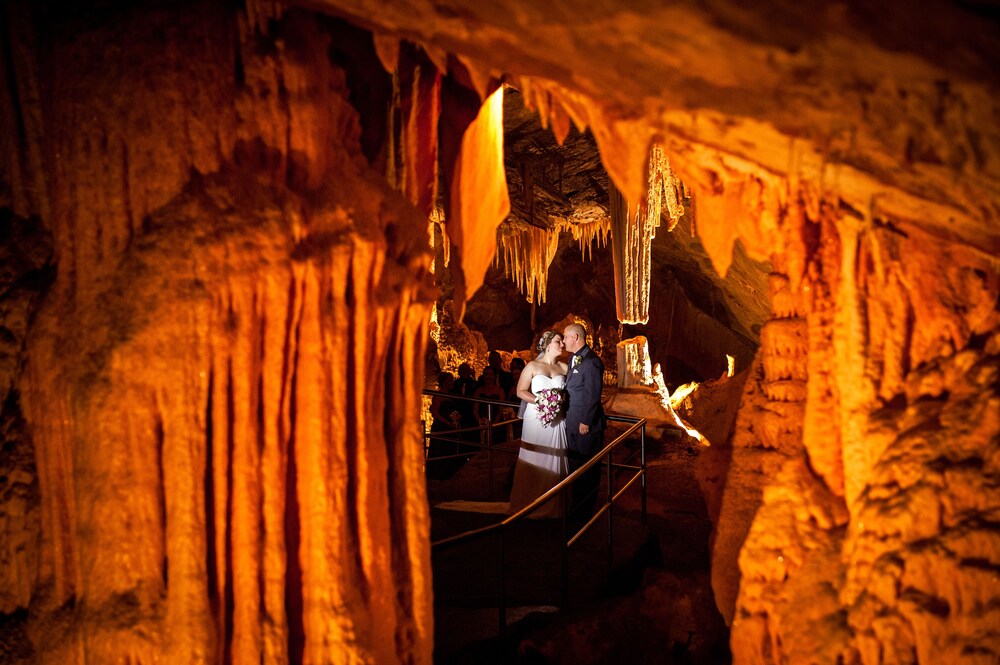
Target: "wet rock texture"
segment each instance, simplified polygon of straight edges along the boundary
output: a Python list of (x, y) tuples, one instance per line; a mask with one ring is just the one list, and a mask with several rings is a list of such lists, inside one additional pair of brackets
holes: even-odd
[[(642, 191), (648, 143), (659, 134), (674, 171), (693, 195), (695, 230), (717, 269), (725, 273), (738, 238), (751, 259), (772, 261), (771, 318), (760, 331), (761, 349), (748, 377), (731, 440), (717, 442), (723, 463), (716, 468), (718, 525), (713, 576), (720, 608), (732, 619), (733, 660), (745, 663), (840, 662), (994, 662), (1000, 652), (997, 605), (1000, 538), (996, 525), (997, 386), (991, 378), (997, 358), (999, 132), (997, 125), (994, 24), (960, 7), (938, 6), (916, 18), (900, 4), (874, 10), (859, 2), (801, 10), (779, 1), (745, 10), (734, 3), (662, 5), (636, 11), (619, 3), (592, 4), (573, 27), (560, 18), (575, 11), (564, 2), (544, 5), (407, 2), (373, 13), (352, 0), (330, 0), (337, 10), (370, 21), (386, 32), (426, 40), (490, 71), (517, 72), (527, 101), (558, 127), (564, 115), (591, 128), (611, 179), (632, 199)], [(960, 58), (948, 44), (963, 44)]]
[[(10, 420), (4, 412), (0, 612), (31, 606), (29, 630), (38, 663), (163, 662), (430, 662), (432, 627), (427, 513), (419, 428), (419, 392), (430, 307), (426, 221), (363, 157), (357, 111), (349, 104), (353, 29), (318, 15), (203, 3), (175, 9), (104, 7), (96, 14), (5, 3), (4, 57), (6, 107), (20, 123), (4, 140), (16, 148), (3, 174), (15, 193), (3, 201), (21, 219), (36, 219), (53, 235), (58, 274), (27, 333), (24, 376), (18, 382), (29, 434), (10, 450)], [(5, 621), (5, 635), (22, 635), (24, 615)], [(368, 38), (368, 59), (382, 72)]]
[[(770, 312), (730, 436), (720, 435), (706, 503), (718, 519), (712, 574), (718, 606), (731, 621), (732, 656), (737, 663), (993, 663), (1000, 653), (998, 488), (1000, 176), (995, 24), (956, 4), (915, 12), (909, 4), (710, 3), (569, 3), (319, 0), (307, 11), (266, 3), (133, 7), (106, 3), (75, 9), (6, 0), (0, 36), (0, 206), (6, 219), (36, 221), (52, 236), (57, 275), (43, 303), (4, 309), (3, 385), (16, 381), (34, 454), (41, 544), (32, 563), (31, 481), (23, 434), (6, 465), (26, 472), (0, 489), (8, 516), (2, 553), (34, 579), (2, 575), (6, 635), (30, 633), (40, 662), (429, 662), (432, 630), (426, 502), (420, 455), (418, 396), (431, 302), (426, 218), (438, 172), (414, 167), (438, 156), (447, 202), (457, 315), (487, 273), (496, 227), (508, 212), (495, 113), (479, 107), (505, 74), (559, 138), (588, 126), (610, 179), (630, 202), (641, 198), (654, 139), (694, 202), (690, 222), (714, 268), (725, 275), (739, 240), (748, 259), (770, 263)], [(375, 90), (394, 90), (378, 62), (411, 75), (429, 59), (440, 74), (414, 75), (397, 91), (406, 131), (388, 121)], [(596, 297), (572, 308), (603, 330)], [(328, 11), (377, 32), (375, 44), (344, 23), (312, 11)], [(400, 134), (405, 171), (382, 151)], [(739, 335), (753, 339), (753, 317), (737, 318)], [(26, 366), (11, 360), (23, 334)], [(426, 55), (416, 56), (399, 38), (420, 43)]]

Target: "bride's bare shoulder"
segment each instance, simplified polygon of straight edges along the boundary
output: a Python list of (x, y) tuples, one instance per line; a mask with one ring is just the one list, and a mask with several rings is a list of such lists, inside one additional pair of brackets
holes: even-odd
[(527, 374), (530, 376), (533, 376), (538, 373), (540, 363), (534, 360), (528, 362), (525, 366), (522, 371), (522, 375)]

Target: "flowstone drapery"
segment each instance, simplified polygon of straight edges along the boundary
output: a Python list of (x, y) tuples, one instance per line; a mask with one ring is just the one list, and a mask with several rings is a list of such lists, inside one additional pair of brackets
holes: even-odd
[[(53, 234), (58, 276), (29, 333), (21, 394), (35, 449), (41, 502), (41, 554), (25, 578), (32, 581), (30, 598), (38, 663), (104, 662), (430, 662), (433, 629), (427, 514), (419, 421), (424, 349), (431, 303), (426, 219), (365, 162), (357, 113), (348, 101), (352, 72), (334, 64), (358, 33), (307, 13), (250, 5), (246, 14), (208, 3), (174, 10), (115, 10), (118, 22), (82, 24), (73, 16), (45, 15), (33, 26), (26, 13), (9, 50), (27, 56), (3, 71), (21, 83), (37, 79), (39, 94), (20, 96), (11, 110), (34, 132), (23, 136), (18, 164), (33, 166), (32, 154), (49, 156), (31, 172), (46, 188), (17, 191)], [(419, 199), (424, 191), (409, 178), (406, 191)], [(32, 28), (52, 38), (32, 43)], [(378, 65), (373, 52), (351, 52)]]

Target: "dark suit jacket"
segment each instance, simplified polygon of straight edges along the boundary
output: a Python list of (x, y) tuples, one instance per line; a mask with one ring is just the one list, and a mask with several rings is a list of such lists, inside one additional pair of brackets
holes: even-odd
[(580, 362), (574, 366), (572, 357), (566, 384), (568, 396), (568, 406), (565, 420), (567, 428), (569, 448), (574, 449), (578, 447), (585, 448), (576, 451), (587, 455), (592, 454), (590, 436), (578, 441), (580, 423), (589, 424), (592, 435), (604, 431), (606, 422), (601, 400), (603, 384), (604, 366), (599, 356), (591, 350), (589, 346), (584, 346), (574, 355), (580, 357)]

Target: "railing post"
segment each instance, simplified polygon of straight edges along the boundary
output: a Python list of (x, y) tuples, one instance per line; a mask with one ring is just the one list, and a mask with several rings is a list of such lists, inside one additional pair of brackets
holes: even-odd
[(488, 471), (489, 475), (488, 482), (488, 499), (492, 500), (494, 496), (494, 472), (493, 461), (492, 438), (492, 425), (493, 419), (492, 415), (493, 403), (487, 403), (487, 413), (488, 423), (486, 427), (487, 458), (488, 462)]
[(561, 583), (562, 609), (567, 609), (569, 604), (569, 524), (568, 515), (570, 506), (570, 502), (567, 496), (569, 492), (564, 492), (563, 496), (562, 527), (563, 537), (561, 541)]
[(646, 465), (645, 430), (645, 423), (640, 428), (640, 456), (641, 478), (641, 515), (643, 524), (646, 524), (647, 514), (647, 488)]
[(608, 452), (607, 461), (608, 468), (607, 473), (608, 492), (607, 499), (608, 513), (607, 528), (608, 566), (608, 575), (609, 587), (611, 582), (614, 563), (613, 540), (613, 499), (614, 495), (613, 480), (613, 450)]
[(505, 529), (501, 527), (499, 530), (499, 593), (498, 612), (499, 634), (502, 634), (506, 628), (505, 567), (505, 556), (504, 537)]

